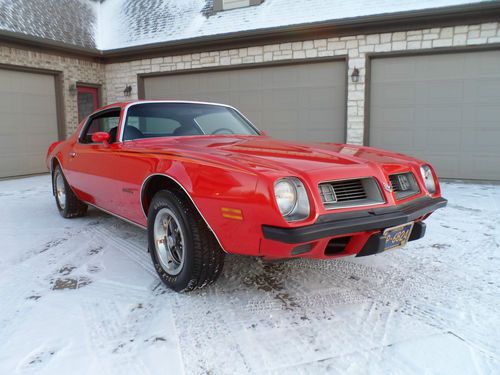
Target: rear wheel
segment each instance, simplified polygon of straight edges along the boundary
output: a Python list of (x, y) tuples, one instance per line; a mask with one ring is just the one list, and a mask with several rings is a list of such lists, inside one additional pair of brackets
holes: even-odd
[(164, 283), (170, 288), (179, 292), (184, 292), (209, 285), (215, 281), (222, 271), (224, 260), (224, 254), (214, 236), (198, 213), (191, 204), (181, 196), (165, 190), (157, 193), (151, 203), (148, 215), (148, 235), (149, 249), (155, 269)]
[(68, 218), (84, 216), (86, 214), (88, 206), (77, 198), (68, 184), (59, 165), (57, 165), (54, 170), (53, 175), (53, 189), (57, 207), (60, 213), (64, 218)]

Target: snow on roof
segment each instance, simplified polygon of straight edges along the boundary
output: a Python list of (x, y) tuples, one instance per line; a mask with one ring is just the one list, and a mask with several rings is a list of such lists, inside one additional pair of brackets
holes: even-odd
[(96, 48), (97, 22), (97, 11), (99, 3), (92, 0), (0, 0), (0, 30), (24, 34), (28, 37), (36, 37), (84, 48)]
[(484, 2), (488, 0), (299, 0), (266, 0), (260, 5), (225, 11), (215, 13), (211, 11), (213, 0), (0, 0), (0, 29), (14, 31), (70, 44), (81, 47), (90, 47), (102, 50), (110, 50), (156, 43), (172, 41), (293, 25), (300, 25), (312, 23), (443, 7)]

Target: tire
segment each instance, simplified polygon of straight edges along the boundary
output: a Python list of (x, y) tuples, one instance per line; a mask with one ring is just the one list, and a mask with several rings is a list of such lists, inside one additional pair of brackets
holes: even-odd
[(178, 292), (186, 292), (212, 284), (219, 276), (223, 267), (225, 254), (202, 218), (190, 202), (179, 194), (164, 190), (159, 192), (153, 197), (148, 214), (148, 237), (149, 251), (155, 268), (162, 281), (170, 288)]
[(53, 190), (56, 202), (56, 205), (61, 215), (65, 218), (71, 218), (84, 216), (87, 212), (88, 206), (77, 198), (68, 183), (59, 165), (54, 168), (52, 179), (53, 183)]

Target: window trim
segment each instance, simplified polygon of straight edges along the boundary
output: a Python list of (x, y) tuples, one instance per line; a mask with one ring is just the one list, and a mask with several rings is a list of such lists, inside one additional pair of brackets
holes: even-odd
[(225, 7), (224, 9), (224, 0), (214, 0), (213, 7), (214, 12), (227, 11), (238, 9), (248, 8), (247, 7), (259, 5), (265, 1), (263, 0), (248, 0), (249, 4), (244, 6), (226, 9)]
[[(120, 113), (118, 124), (118, 129), (119, 131), (121, 127), (121, 123), (120, 121), (122, 114), (122, 108), (120, 107), (111, 107), (94, 113), (88, 116), (82, 129), (78, 137), (77, 141), (79, 145), (94, 145), (98, 144), (93, 142), (89, 143), (85, 143), (80, 140), (82, 140), (82, 136), (86, 133), (88, 128), (93, 120), (98, 117), (109, 112), (112, 112), (119, 111)], [(118, 138), (114, 143), (118, 143), (119, 142)]]

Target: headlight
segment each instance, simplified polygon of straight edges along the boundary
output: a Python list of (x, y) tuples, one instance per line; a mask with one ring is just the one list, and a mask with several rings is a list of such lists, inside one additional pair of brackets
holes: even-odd
[(309, 216), (310, 210), (309, 201), (306, 190), (302, 182), (297, 177), (287, 177), (289, 178), (284, 178), (277, 181), (274, 186), (274, 192), (276, 201), (279, 209), (284, 218), (288, 221), (295, 221), (304, 219)]
[(436, 185), (432, 172), (431, 167), (428, 165), (424, 165), (420, 168), (422, 176), (424, 180), (427, 191), (432, 194), (435, 193), (436, 189)]
[(286, 216), (290, 214), (294, 208), (297, 202), (297, 192), (295, 186), (288, 180), (283, 179), (278, 181), (275, 185), (275, 195), (278, 206), (283, 216)]

